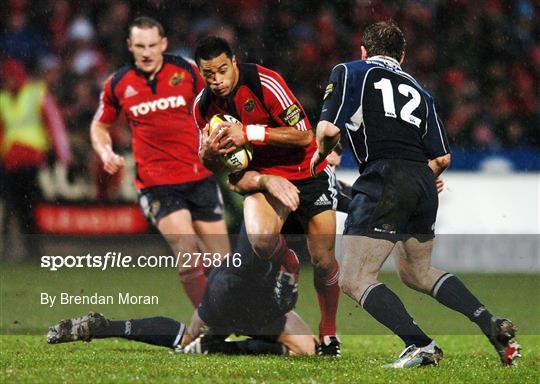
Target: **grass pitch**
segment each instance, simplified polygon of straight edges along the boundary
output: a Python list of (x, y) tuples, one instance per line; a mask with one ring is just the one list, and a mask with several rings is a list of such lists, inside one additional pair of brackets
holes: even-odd
[[(523, 356), (517, 367), (501, 367), (491, 345), (467, 319), (444, 308), (430, 298), (407, 289), (392, 275), (384, 274), (380, 278), (400, 296), (413, 316), (440, 344), (446, 354), (440, 366), (397, 371), (381, 369), (381, 365), (394, 360), (403, 348), (401, 341), (375, 322), (355, 303), (345, 297), (341, 298), (338, 323), (343, 343), (343, 357), (339, 359), (297, 357), (193, 356), (175, 355), (167, 349), (116, 339), (47, 346), (44, 336), (48, 326), (63, 318), (77, 316), (94, 309), (116, 319), (161, 315), (169, 316), (184, 322), (189, 320), (192, 311), (173, 270), (116, 270), (90, 273), (86, 270), (45, 271), (30, 265), (1, 265), (0, 306), (0, 382), (75, 382), (80, 383), (123, 382), (260, 383), (296, 382), (303, 383), (390, 383), (464, 382), (481, 383), (538, 383), (540, 378), (540, 311), (539, 307), (540, 281), (538, 275), (459, 275), (462, 279), (494, 313), (509, 316), (519, 327), (518, 340), (523, 346)], [(49, 308), (40, 304), (40, 292), (55, 294), (61, 292), (115, 294), (127, 291), (137, 294), (158, 295), (161, 301), (158, 306), (130, 305), (108, 305), (99, 306), (66, 305)], [(297, 311), (316, 329), (318, 312), (310, 268), (304, 268), (301, 277), (301, 289)]]

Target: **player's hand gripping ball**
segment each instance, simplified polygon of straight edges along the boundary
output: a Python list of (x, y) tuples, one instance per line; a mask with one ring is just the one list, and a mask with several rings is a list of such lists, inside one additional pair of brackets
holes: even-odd
[[(247, 168), (248, 165), (252, 158), (252, 149), (251, 144), (247, 143), (242, 146), (238, 148), (230, 153), (222, 155), (222, 159), (226, 167), (232, 172), (237, 172)], [(211, 135), (214, 130), (220, 122), (227, 122), (235, 124), (240, 122), (234, 117), (230, 115), (222, 114), (217, 114), (212, 117), (209, 122), (209, 135)]]

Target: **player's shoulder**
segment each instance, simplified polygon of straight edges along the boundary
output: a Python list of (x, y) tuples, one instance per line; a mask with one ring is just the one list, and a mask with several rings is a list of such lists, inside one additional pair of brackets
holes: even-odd
[(116, 84), (130, 73), (130, 71), (134, 70), (134, 69), (133, 65), (127, 64), (126, 64), (114, 72), (114, 73), (106, 80), (112, 84)]
[(333, 68), (336, 70), (359, 70), (366, 69), (370, 67), (370, 63), (369, 63), (364, 60), (352, 60), (354, 61), (343, 62), (338, 64)]
[(183, 57), (179, 55), (168, 54), (164, 54), (163, 57), (163, 62), (170, 65), (183, 69), (191, 73), (193, 73), (195, 70), (196, 65), (194, 61), (190, 59)]
[(351, 75), (361, 73), (365, 73), (370, 68), (369, 64), (362, 60), (355, 60), (353, 61), (343, 62), (338, 64), (333, 67), (332, 71), (333, 75), (339, 77), (337, 78), (341, 78), (348, 79)]
[(283, 79), (281, 75), (276, 71), (258, 64), (254, 64), (260, 76), (269, 77), (278, 80), (283, 81)]
[(105, 90), (110, 90), (114, 96), (115, 89), (118, 87), (122, 80), (126, 79), (129, 75), (134, 69), (133, 65), (127, 64), (117, 70), (112, 74), (109, 77), (105, 82), (104, 85)]

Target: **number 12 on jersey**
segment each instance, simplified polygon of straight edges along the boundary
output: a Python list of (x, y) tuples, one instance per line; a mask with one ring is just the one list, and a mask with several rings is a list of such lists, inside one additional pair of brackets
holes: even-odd
[[(404, 96), (411, 99), (403, 105), (398, 116), (405, 122), (410, 123), (419, 128), (422, 120), (412, 114), (420, 104), (421, 100), (420, 93), (414, 88), (406, 84), (399, 84), (398, 88), (398, 92)], [(385, 116), (395, 118), (397, 118), (394, 95), (394, 90), (391, 81), (387, 78), (383, 78), (374, 84), (375, 89), (382, 90), (383, 106), (385, 112)]]

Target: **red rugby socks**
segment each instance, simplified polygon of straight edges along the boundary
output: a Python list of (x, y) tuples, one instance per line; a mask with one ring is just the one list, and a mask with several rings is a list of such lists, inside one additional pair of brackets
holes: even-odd
[(325, 336), (332, 336), (336, 335), (336, 317), (338, 305), (340, 290), (338, 283), (339, 275), (339, 268), (336, 262), (336, 265), (330, 273), (316, 269), (314, 272), (314, 284), (317, 294), (321, 315), (321, 319), (319, 325), (319, 333), (321, 340)]
[(183, 286), (184, 290), (194, 307), (197, 308), (203, 297), (206, 285), (207, 279), (204, 268), (203, 269), (202, 262), (199, 266), (184, 270), (179, 273), (180, 280)]

